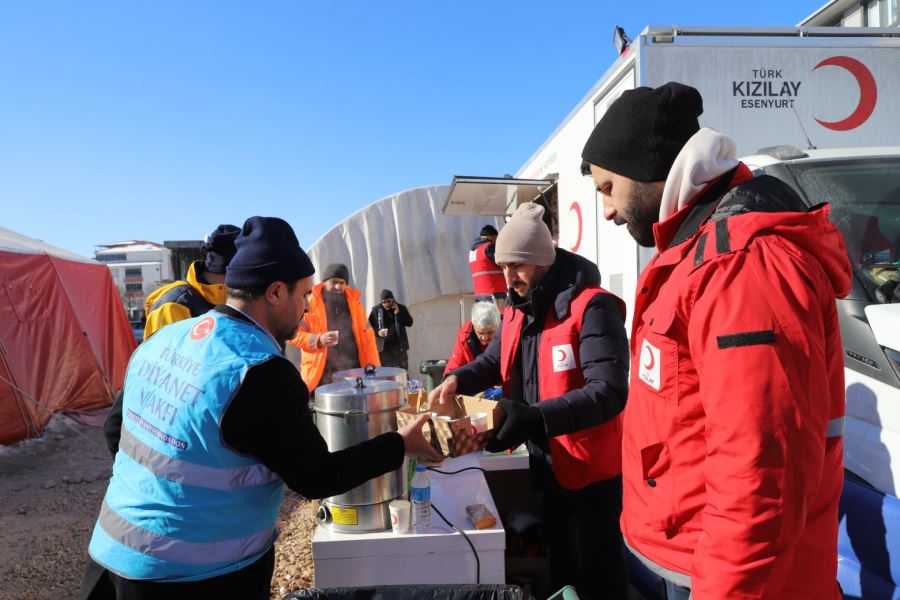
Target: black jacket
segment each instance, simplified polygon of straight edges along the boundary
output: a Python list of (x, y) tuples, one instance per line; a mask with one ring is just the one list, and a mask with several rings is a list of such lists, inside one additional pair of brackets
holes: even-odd
[[(278, 357), (255, 366), (248, 370), (238, 391), (223, 414), (220, 427), (225, 444), (240, 453), (253, 456), (281, 477), (292, 490), (308, 498), (323, 498), (343, 493), (375, 477), (400, 467), (404, 457), (404, 441), (398, 433), (390, 432), (342, 450), (331, 453), (315, 424), (308, 408), (309, 391), (296, 368), (288, 359)], [(104, 426), (107, 443), (113, 453), (117, 451), (121, 428), (122, 399), (120, 394)], [(246, 321), (245, 316), (225, 305), (220, 305), (213, 309), (234, 318)]]
[[(392, 355), (398, 354), (409, 350), (409, 346), (406, 328), (413, 326), (413, 320), (406, 306), (396, 302), (399, 309), (398, 314), (384, 308), (380, 304), (372, 308), (368, 320), (375, 332), (376, 345), (379, 352)], [(387, 336), (383, 338), (378, 336), (378, 331), (384, 328), (388, 329)]]
[[(529, 440), (529, 451), (535, 459), (549, 466), (550, 458), (547, 437), (580, 431), (610, 420), (624, 410), (628, 385), (629, 353), (623, 315), (615, 298), (605, 294), (597, 295), (587, 306), (584, 316), (579, 348), (581, 367), (587, 385), (556, 398), (539, 401), (537, 350), (546, 314), (555, 309), (558, 319), (568, 314), (571, 301), (579, 290), (586, 286), (600, 284), (600, 274), (595, 264), (582, 257), (558, 248), (556, 261), (527, 299), (511, 293), (512, 307), (525, 313), (525, 319), (508, 386), (508, 399), (525, 402), (539, 407), (544, 420), (546, 437)], [(500, 384), (500, 349), (503, 321), (486, 350), (472, 362), (451, 372), (458, 378), (458, 393), (467, 394)]]

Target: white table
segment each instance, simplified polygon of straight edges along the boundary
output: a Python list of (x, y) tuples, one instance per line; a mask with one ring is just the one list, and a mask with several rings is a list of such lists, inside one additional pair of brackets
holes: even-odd
[[(460, 534), (449, 528), (437, 514), (433, 512), (431, 533), (395, 535), (391, 531), (361, 534), (336, 533), (320, 526), (316, 529), (312, 543), (316, 587), (327, 587), (407, 584), (447, 584), (476, 583), (476, 561), (472, 550)], [(480, 583), (505, 583), (504, 553), (505, 549), (505, 533), (500, 522), (490, 529), (476, 530), (466, 517), (465, 506), (477, 503), (486, 504), (494, 514), (498, 514), (483, 474), (475, 470), (447, 476), (429, 470), (432, 489), (432, 504), (440, 510), (449, 521), (466, 532), (478, 552), (480, 563)], [(446, 460), (439, 468), (446, 471), (455, 471), (468, 466), (481, 466), (485, 468), (504, 468), (503, 464), (512, 466), (521, 462), (521, 457), (482, 457), (479, 453)]]

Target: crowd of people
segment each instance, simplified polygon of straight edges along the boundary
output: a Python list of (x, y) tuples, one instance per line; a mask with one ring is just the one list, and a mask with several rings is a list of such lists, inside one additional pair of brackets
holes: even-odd
[[(638, 281), (630, 332), (626, 331), (626, 304), (602, 285), (597, 264), (554, 245), (543, 205), (522, 203), (500, 230), (485, 226), (468, 254), (476, 300), (469, 321), (460, 328), (442, 380), (428, 396), (432, 406), (494, 386), (502, 386), (501, 417), (485, 449), (496, 452), (528, 444), (530, 481), (542, 498), (541, 514), (555, 588), (573, 584), (582, 598), (628, 598), (627, 552), (663, 579), (668, 599), (786, 598), (836, 599), (838, 504), (842, 483), (844, 394), (842, 354), (835, 302), (849, 291), (850, 269), (842, 237), (829, 220), (827, 205), (807, 210), (793, 190), (770, 176), (754, 176), (734, 157), (735, 145), (726, 135), (699, 126), (703, 99), (693, 87), (672, 83), (626, 91), (609, 108), (584, 144), (582, 168), (601, 196), (603, 218), (625, 227), (639, 245), (658, 249)], [(240, 228), (222, 224), (206, 239), (206, 258), (191, 265), (186, 279), (159, 290), (148, 299), (147, 339), (136, 351), (105, 431), (116, 460), (90, 545), (82, 598), (268, 597), (274, 558), (275, 523), (284, 485), (311, 499), (336, 495), (400, 466), (405, 455), (440, 459), (421, 431), (429, 413), (405, 428), (330, 454), (306, 407), (311, 394), (340, 370), (373, 364), (407, 369), (412, 314), (387, 288), (367, 315), (346, 264), (329, 264), (314, 285), (315, 268), (285, 220), (252, 216)], [(299, 366), (284, 357), (286, 343), (302, 350)]]

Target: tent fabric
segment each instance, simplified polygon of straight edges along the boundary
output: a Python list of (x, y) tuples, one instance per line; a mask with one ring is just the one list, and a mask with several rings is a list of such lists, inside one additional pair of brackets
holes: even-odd
[(316, 279), (320, 279), (325, 266), (335, 261), (348, 265), (351, 277), (350, 285), (362, 291), (364, 307), (373, 306), (379, 302), (381, 289), (390, 288), (401, 303), (412, 305), (445, 295), (472, 293), (472, 280), (468, 265), (468, 254), (472, 244), (484, 225), (491, 224), (499, 230), (504, 221), (495, 217), (461, 216), (446, 216), (441, 212), (449, 191), (448, 184), (411, 189), (383, 198), (348, 217), (325, 234), (307, 250), (317, 270)]
[(8, 444), (40, 433), (53, 414), (60, 411), (85, 411), (109, 405), (115, 392), (122, 387), (127, 362), (136, 345), (125, 311), (108, 267), (100, 263), (28, 238), (0, 227), (0, 376), (0, 444)]

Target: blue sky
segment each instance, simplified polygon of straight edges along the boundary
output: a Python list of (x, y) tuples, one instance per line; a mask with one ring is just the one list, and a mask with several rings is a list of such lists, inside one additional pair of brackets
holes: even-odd
[(792, 26), (824, 4), (824, 0), (757, 0), (751, 4), (719, 1), (571, 2), (430, 1), (339, 2), (187, 0), (72, 2), (10, 0), (0, 6), (0, 225), (84, 255), (92, 255), (95, 244), (126, 239), (169, 240), (201, 238), (221, 222), (238, 224), (255, 213), (288, 219), (305, 248), (346, 216), (386, 195), (418, 186), (449, 183), (454, 174), (496, 176), (517, 171), (616, 58), (610, 38), (617, 23), (634, 37), (647, 24)]

